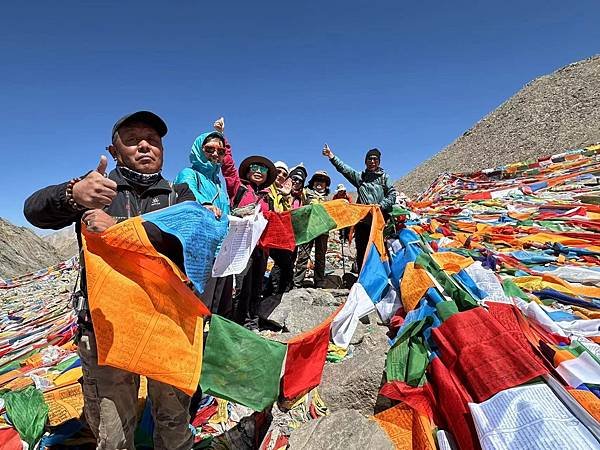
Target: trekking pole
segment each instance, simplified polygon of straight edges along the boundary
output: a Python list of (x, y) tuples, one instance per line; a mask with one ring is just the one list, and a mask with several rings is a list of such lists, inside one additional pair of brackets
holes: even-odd
[(341, 245), (342, 263), (343, 275), (345, 275), (345, 265), (344, 246), (344, 239), (342, 234), (340, 241), (341, 241)]

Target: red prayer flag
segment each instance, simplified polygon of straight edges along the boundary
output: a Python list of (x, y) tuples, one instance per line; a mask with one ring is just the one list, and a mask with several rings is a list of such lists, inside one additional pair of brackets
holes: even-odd
[(268, 211), (263, 213), (268, 222), (266, 227), (260, 239), (259, 243), (261, 247), (266, 248), (282, 249), (292, 251), (294, 251), (296, 245), (294, 233), (291, 220), (291, 212), (289, 211), (278, 213), (272, 211)]
[(431, 387), (429, 384), (421, 387), (413, 387), (404, 382), (395, 380), (387, 383), (380, 389), (380, 394), (393, 400), (397, 400), (407, 404), (407, 405), (421, 414), (433, 419), (433, 412), (432, 405), (435, 401)]
[(469, 390), (476, 402), (483, 402), (498, 392), (524, 383), (548, 372), (513, 336), (511, 332), (505, 328), (489, 313), (480, 306), (454, 315), (431, 332), (440, 349), (440, 357), (449, 370), (453, 372), (463, 385)]
[(473, 401), (468, 394), (440, 359), (436, 357), (431, 362), (429, 368), (431, 381), (437, 404), (435, 422), (443, 429), (449, 430), (452, 434), (461, 450), (473, 450), (480, 449), (479, 442), (470, 411), (468, 407), (467, 403)]
[(293, 338), (288, 343), (288, 347), (283, 378), (283, 386), (282, 390), (284, 398), (289, 399), (294, 399), (320, 384), (328, 348), (330, 333), (330, 329), (332, 321), (343, 305), (339, 308), (322, 323), (316, 327)]
[(8, 428), (0, 430), (0, 448), (4, 450), (22, 450), (23, 446), (18, 432), (13, 428)]

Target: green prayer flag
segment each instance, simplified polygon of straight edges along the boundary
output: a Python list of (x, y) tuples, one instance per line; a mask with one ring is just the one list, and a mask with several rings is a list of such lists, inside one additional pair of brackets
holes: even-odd
[(539, 221), (539, 225), (550, 230), (555, 231), (561, 231), (565, 230), (561, 222), (550, 220), (541, 220), (543, 221)]
[(388, 353), (386, 360), (386, 377), (388, 382), (396, 380), (402, 381), (414, 387), (421, 386), (425, 380), (425, 373), (428, 363), (428, 349), (423, 336), (423, 331), (431, 326), (433, 320), (430, 316), (425, 318), (414, 322), (405, 327)]
[(203, 392), (227, 400), (244, 405), (257, 411), (261, 411), (270, 406), (276, 401), (279, 394), (280, 376), (287, 348), (284, 344), (266, 339), (239, 325), (218, 315), (212, 315), (209, 331), (204, 352), (200, 384)]
[(502, 281), (502, 287), (504, 292), (506, 296), (511, 297), (517, 297), (529, 302), (530, 300), (526, 294), (510, 279), (507, 278)]
[(453, 315), (458, 313), (458, 307), (454, 301), (443, 301), (436, 304), (436, 309), (441, 320), (445, 321)]
[(463, 289), (447, 274), (441, 269), (437, 263), (433, 260), (429, 254), (422, 252), (415, 261), (415, 265), (419, 266), (427, 270), (441, 285), (448, 296), (455, 301), (459, 311), (465, 311), (478, 306), (478, 302), (474, 299), (470, 293)]
[(10, 420), (13, 424), (18, 432), (22, 440), (26, 442), (32, 450), (43, 434), (48, 415), (48, 407), (44, 400), (43, 395), (39, 390), (32, 386), (30, 386), (22, 390), (7, 392), (3, 396), (7, 413)]
[(296, 209), (291, 212), (291, 218), (296, 244), (299, 245), (311, 241), (317, 237), (337, 227), (336, 223), (327, 212), (323, 206), (319, 204), (312, 204)]

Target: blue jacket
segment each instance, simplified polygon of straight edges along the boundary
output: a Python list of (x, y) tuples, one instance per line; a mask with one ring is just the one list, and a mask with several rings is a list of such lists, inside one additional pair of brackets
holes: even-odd
[(189, 187), (198, 202), (202, 204), (210, 204), (219, 208), (226, 217), (230, 212), (230, 204), (225, 184), (219, 176), (221, 170), (220, 165), (208, 160), (201, 147), (208, 138), (216, 136), (220, 138), (225, 142), (224, 136), (220, 133), (216, 131), (204, 133), (197, 137), (192, 146), (189, 158), (192, 165), (191, 168), (185, 168), (176, 176), (175, 183), (186, 183)]

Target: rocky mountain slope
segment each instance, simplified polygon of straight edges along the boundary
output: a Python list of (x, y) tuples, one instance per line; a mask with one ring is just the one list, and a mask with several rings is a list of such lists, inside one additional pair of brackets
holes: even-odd
[(67, 259), (77, 254), (78, 254), (78, 246), (74, 224), (68, 227), (43, 237), (44, 241), (52, 245), (59, 253), (63, 259)]
[(600, 55), (569, 65), (532, 81), (444, 149), (420, 165), (397, 182), (397, 187), (408, 194), (413, 195), (425, 190), (442, 171), (468, 172), (539, 157), (600, 142)]
[(64, 259), (60, 254), (50, 243), (46, 242), (31, 230), (25, 227), (18, 227), (5, 220), (0, 217), (0, 277), (5, 278), (13, 277), (31, 272), (54, 264)]

